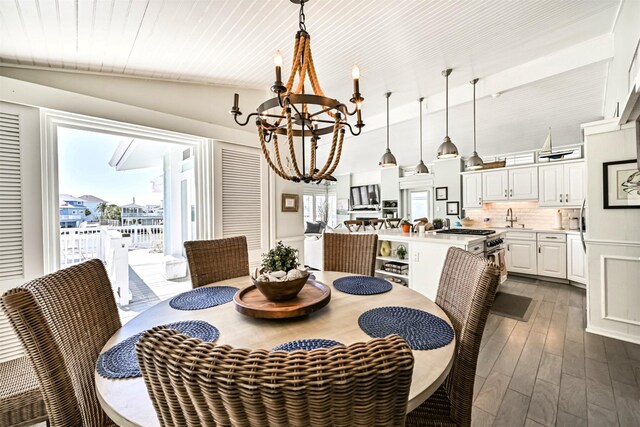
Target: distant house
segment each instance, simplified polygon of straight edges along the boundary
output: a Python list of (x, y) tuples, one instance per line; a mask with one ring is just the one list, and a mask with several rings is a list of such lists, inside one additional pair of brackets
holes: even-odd
[(144, 225), (159, 225), (163, 224), (163, 210), (158, 206), (148, 206), (146, 207), (136, 204), (134, 197), (133, 203), (121, 206), (121, 217), (122, 225), (131, 225), (135, 224)]
[(68, 194), (61, 194), (59, 197), (59, 205), (60, 227), (63, 228), (72, 228), (79, 227), (81, 222), (85, 220), (85, 212), (86, 208), (84, 199), (77, 198)]
[(100, 216), (98, 212), (97, 213), (97, 208), (100, 203), (107, 203), (106, 201), (98, 197), (91, 195), (83, 195), (78, 198), (84, 200), (84, 204), (87, 209), (92, 213), (84, 218), (87, 221), (98, 221)]

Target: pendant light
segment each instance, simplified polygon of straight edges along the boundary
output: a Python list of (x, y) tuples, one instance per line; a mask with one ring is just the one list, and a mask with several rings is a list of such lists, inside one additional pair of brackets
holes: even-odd
[(389, 99), (391, 95), (391, 92), (387, 92), (385, 95), (387, 99), (387, 105), (386, 103), (387, 113), (387, 137), (386, 150), (380, 160), (379, 165), (383, 167), (390, 167), (397, 166), (396, 158), (391, 152), (389, 146), (389, 130), (390, 126), (389, 121)]
[(422, 105), (424, 98), (422, 97), (418, 99), (420, 107), (420, 135), (420, 160), (419, 164), (415, 167), (415, 174), (428, 174), (429, 170), (423, 161), (422, 149), (423, 141), (423, 114)]
[(446, 106), (445, 110), (446, 124), (446, 135), (442, 144), (438, 147), (437, 158), (440, 159), (453, 158), (458, 156), (458, 150), (454, 143), (453, 143), (448, 135), (448, 78), (452, 71), (452, 69), (447, 69), (442, 71), (442, 75), (445, 77), (446, 81)]
[(465, 170), (478, 170), (483, 168), (483, 161), (477, 153), (476, 144), (476, 84), (479, 80), (477, 78), (469, 82), (473, 85), (473, 134), (474, 150), (472, 156), (467, 159), (465, 163)]

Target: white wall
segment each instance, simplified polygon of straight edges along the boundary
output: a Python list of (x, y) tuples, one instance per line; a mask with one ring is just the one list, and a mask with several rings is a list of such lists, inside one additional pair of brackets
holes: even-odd
[[(448, 200), (446, 201), (435, 201), (434, 206), (434, 218), (449, 218), (452, 222), (457, 219), (457, 215), (446, 215), (446, 206), (447, 201), (456, 201), (461, 205), (461, 189), (462, 185), (461, 181), (462, 161), (460, 158), (455, 158), (451, 159), (445, 159), (435, 160), (431, 171), (434, 175), (434, 187), (448, 187)], [(459, 211), (461, 215), (461, 206)]]
[(614, 58), (609, 65), (608, 75), (606, 87), (604, 109), (603, 114), (605, 118), (609, 118), (614, 117), (616, 103), (619, 101), (621, 110), (629, 92), (628, 81), (628, 72), (635, 50), (637, 44), (640, 38), (640, 1), (634, 0), (623, 0), (618, 18), (614, 30)]

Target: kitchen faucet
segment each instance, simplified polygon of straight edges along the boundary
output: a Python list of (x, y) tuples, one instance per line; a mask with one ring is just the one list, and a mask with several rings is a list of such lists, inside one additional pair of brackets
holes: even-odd
[(512, 208), (508, 208), (507, 213), (506, 221), (510, 223), (511, 224), (507, 227), (509, 228), (513, 228), (513, 223), (518, 221), (516, 217), (514, 220), (513, 215)]

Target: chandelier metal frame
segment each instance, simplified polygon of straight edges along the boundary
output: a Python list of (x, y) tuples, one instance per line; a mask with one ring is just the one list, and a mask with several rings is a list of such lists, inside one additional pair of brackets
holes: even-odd
[[(234, 94), (234, 103), (230, 112), (239, 126), (246, 126), (254, 116), (263, 155), (268, 165), (277, 175), (286, 180), (305, 183), (327, 181), (337, 181), (332, 175), (340, 161), (346, 129), (354, 136), (359, 136), (364, 125), (361, 115), (361, 106), (364, 99), (359, 91), (359, 70), (354, 66), (353, 76), (354, 92), (350, 100), (355, 106), (351, 112), (345, 104), (325, 95), (318, 81), (310, 46), (310, 35), (306, 30), (304, 10), (304, 4), (310, 0), (291, 0), (291, 2), (300, 5), (299, 22), (299, 30), (296, 34), (291, 72), (285, 86), (282, 81), (279, 51), (276, 56), (276, 78), (271, 90), (276, 96), (260, 104), (254, 113), (249, 114), (244, 122), (238, 120), (242, 113), (239, 107), (239, 94)], [(325, 163), (319, 168), (316, 153), (320, 136), (332, 134), (331, 146)], [(279, 136), (285, 136), (286, 142), (284, 149), (288, 152), (283, 165)], [(301, 162), (296, 158), (296, 142), (294, 138), (301, 140)], [(308, 78), (313, 94), (306, 92), (305, 82)], [(356, 116), (356, 123), (352, 126), (347, 120), (348, 116)]]

